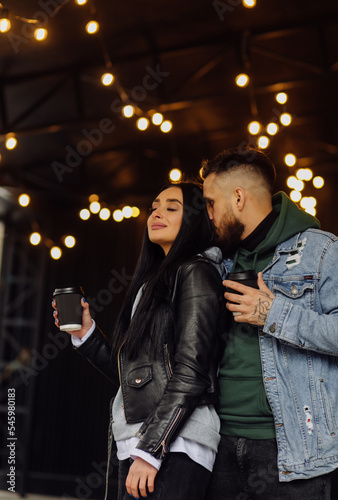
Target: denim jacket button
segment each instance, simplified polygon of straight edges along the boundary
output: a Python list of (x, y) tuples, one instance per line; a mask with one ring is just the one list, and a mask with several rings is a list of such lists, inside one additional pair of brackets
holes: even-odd
[(293, 295), (297, 295), (298, 294), (298, 290), (296, 286), (297, 285), (294, 285), (291, 291), (292, 296)]
[(142, 379), (140, 378), (136, 378), (135, 380), (135, 384), (136, 383), (138, 384), (142, 382)]
[(269, 330), (271, 333), (275, 333), (276, 329), (276, 323), (275, 323), (271, 326), (270, 326)]

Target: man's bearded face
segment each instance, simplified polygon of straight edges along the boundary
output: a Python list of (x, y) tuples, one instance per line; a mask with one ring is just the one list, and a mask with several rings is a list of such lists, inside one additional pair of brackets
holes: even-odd
[(242, 236), (244, 230), (244, 226), (235, 216), (230, 206), (227, 212), (223, 216), (218, 227), (214, 226), (218, 238), (216, 243), (221, 249), (224, 257), (229, 257), (233, 255), (237, 249), (241, 242)]

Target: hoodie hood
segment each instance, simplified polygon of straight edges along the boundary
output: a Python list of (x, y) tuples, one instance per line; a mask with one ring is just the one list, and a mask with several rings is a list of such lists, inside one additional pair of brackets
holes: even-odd
[(294, 235), (311, 228), (320, 228), (319, 222), (316, 218), (302, 210), (283, 192), (279, 192), (272, 197), (273, 210), (279, 215), (265, 237), (252, 252), (240, 246), (237, 251), (234, 258), (234, 263), (232, 271), (238, 272), (252, 269), (258, 272), (263, 270), (269, 263), (273, 255), (277, 245), (287, 240)]
[(211, 263), (212, 263), (219, 273), (221, 277), (224, 275), (225, 271), (222, 255), (221, 249), (215, 246), (211, 247), (204, 251), (201, 255), (203, 255), (208, 258)]

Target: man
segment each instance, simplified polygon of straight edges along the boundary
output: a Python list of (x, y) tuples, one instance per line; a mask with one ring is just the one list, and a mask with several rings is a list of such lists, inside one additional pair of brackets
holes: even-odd
[(338, 467), (338, 290), (338, 238), (332, 234), (321, 231), (317, 219), (302, 211), (283, 193), (272, 194), (275, 177), (275, 169), (269, 158), (262, 152), (249, 148), (241, 151), (230, 150), (203, 164), (204, 190), (209, 216), (215, 227), (225, 258), (224, 263), (228, 272), (254, 270), (258, 275), (258, 290), (225, 279), (224, 285), (240, 293), (225, 292), (229, 314), (228, 340), (219, 371), (220, 401), (218, 410), (221, 420), (221, 440), (207, 500), (220, 500), (325, 500), (330, 498), (330, 472)]

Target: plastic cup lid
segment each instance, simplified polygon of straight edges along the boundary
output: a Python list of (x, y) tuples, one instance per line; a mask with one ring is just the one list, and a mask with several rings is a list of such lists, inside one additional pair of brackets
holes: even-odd
[(82, 287), (80, 286), (74, 286), (76, 287), (57, 288), (54, 290), (53, 295), (54, 296), (64, 294), (74, 294), (72, 293), (80, 294), (84, 295), (84, 291)]

